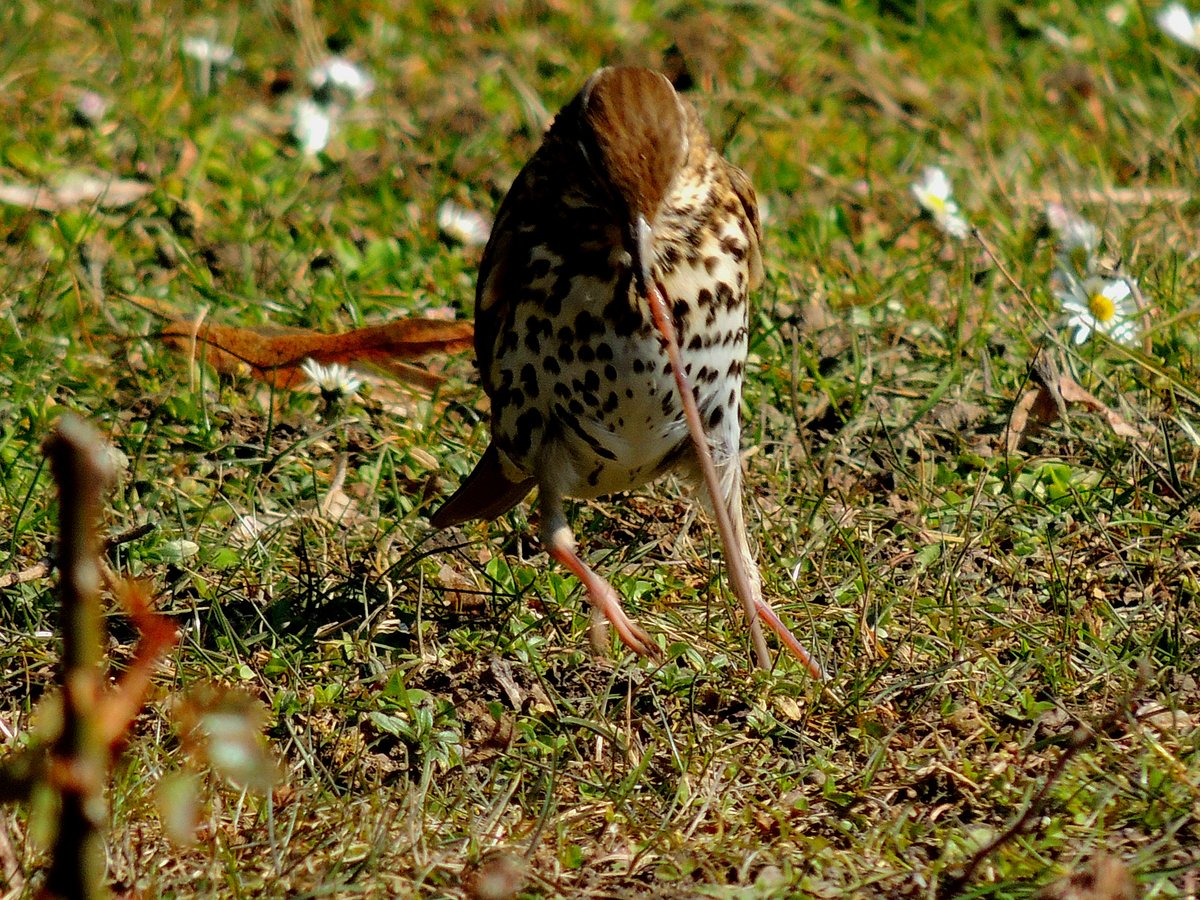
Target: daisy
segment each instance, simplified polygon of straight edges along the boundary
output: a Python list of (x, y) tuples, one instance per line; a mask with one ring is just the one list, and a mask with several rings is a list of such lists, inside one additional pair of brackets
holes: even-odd
[(1083, 344), (1095, 331), (1104, 334), (1114, 341), (1131, 345), (1138, 337), (1137, 325), (1132, 318), (1133, 310), (1129, 301), (1132, 289), (1125, 279), (1110, 280), (1095, 276), (1080, 280), (1069, 273), (1062, 273), (1064, 277), (1060, 281), (1065, 284), (1055, 292), (1068, 316), (1067, 327), (1075, 329), (1074, 344)]
[(448, 199), (440, 205), (437, 212), (437, 224), (440, 231), (447, 237), (469, 247), (482, 247), (487, 243), (492, 226), (485, 217), (476, 211), (460, 205)]
[(326, 366), (309, 357), (301, 365), (302, 370), (318, 388), (326, 402), (352, 399), (362, 385), (362, 381), (346, 366), (336, 362)]
[(924, 169), (921, 178), (912, 185), (912, 191), (919, 204), (947, 234), (955, 238), (961, 239), (966, 237), (970, 227), (960, 213), (958, 203), (953, 199), (951, 186), (944, 171), (937, 167), (929, 166)]
[(360, 101), (366, 98), (374, 89), (374, 79), (360, 67), (340, 56), (332, 56), (310, 71), (308, 77), (314, 96), (321, 99), (335, 92), (340, 92), (348, 96), (351, 100)]
[(298, 101), (293, 110), (292, 135), (298, 145), (305, 154), (314, 156), (324, 150), (330, 139), (333, 129), (333, 115), (325, 106), (306, 98)]
[(203, 37), (191, 36), (183, 39), (181, 43), (181, 54), (191, 60), (190, 66), (195, 92), (201, 96), (208, 96), (214, 85), (220, 85), (226, 69), (239, 65), (231, 46), (218, 43)]
[(1095, 267), (1095, 255), (1100, 243), (1100, 231), (1095, 225), (1070, 211), (1060, 204), (1048, 203), (1045, 212), (1047, 221), (1058, 238), (1061, 265), (1079, 276), (1091, 275)]
[(206, 38), (195, 36), (191, 36), (183, 39), (181, 46), (182, 53), (186, 56), (217, 68), (232, 64), (234, 52), (232, 47), (212, 41)]
[(1161, 30), (1173, 39), (1194, 49), (1200, 50), (1200, 16), (1194, 15), (1181, 3), (1175, 2), (1169, 4), (1161, 9), (1156, 18), (1157, 23)]

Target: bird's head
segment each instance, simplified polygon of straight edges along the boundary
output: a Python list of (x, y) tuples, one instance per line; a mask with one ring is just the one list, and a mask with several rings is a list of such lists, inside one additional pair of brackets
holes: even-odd
[(631, 257), (634, 276), (639, 294), (644, 296), (652, 261), (653, 229), (660, 207), (673, 181), (687, 159), (689, 148), (688, 119), (685, 105), (665, 76), (647, 69), (635, 67), (607, 67), (593, 73), (579, 94), (577, 131), (580, 150), (599, 187), (613, 205), (613, 211), (622, 228), (624, 244)]

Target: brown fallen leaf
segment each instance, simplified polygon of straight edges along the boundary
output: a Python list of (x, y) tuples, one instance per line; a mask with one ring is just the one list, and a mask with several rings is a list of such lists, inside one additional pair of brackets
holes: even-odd
[(1066, 418), (1069, 405), (1077, 404), (1104, 417), (1114, 434), (1137, 440), (1143, 437), (1140, 430), (1077, 383), (1067, 374), (1059, 372), (1044, 353), (1038, 356), (1030, 370), (1031, 380), (1039, 386), (1025, 392), (1014, 407), (1004, 434), (1004, 447), (1007, 454), (1015, 455), (1024, 439), (1034, 435), (1044, 426)]
[(247, 328), (190, 320), (165, 303), (149, 297), (129, 296), (130, 302), (168, 321), (158, 335), (167, 345), (190, 351), (197, 347), (205, 360), (222, 372), (248, 371), (255, 377), (277, 388), (293, 388), (309, 380), (300, 367), (308, 358), (324, 365), (339, 363), (360, 369), (364, 366), (380, 370), (407, 383), (430, 390), (442, 382), (442, 377), (408, 362), (436, 353), (459, 353), (472, 346), (473, 326), (467, 322), (421, 318), (399, 319), (338, 334), (326, 334), (309, 330), (271, 327)]
[(1142, 894), (1125, 864), (1118, 858), (1109, 854), (1101, 853), (1091, 859), (1077, 870), (1040, 890), (1035, 896), (1040, 900), (1134, 900)]
[(69, 173), (52, 185), (36, 185), (17, 183), (0, 183), (0, 203), (51, 212), (59, 211), (69, 207), (94, 204), (102, 208), (117, 208), (129, 205), (142, 198), (154, 188), (151, 184), (130, 179), (97, 177), (83, 173)]

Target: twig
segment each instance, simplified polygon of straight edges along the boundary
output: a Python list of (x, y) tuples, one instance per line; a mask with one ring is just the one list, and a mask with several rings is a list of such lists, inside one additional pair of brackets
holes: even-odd
[[(20, 571), (0, 577), (0, 590), (46, 577), (52, 572), (55, 566), (55, 557), (47, 556), (37, 563)], [(106, 539), (104, 546), (106, 552), (117, 546), (140, 539), (156, 529), (157, 522), (148, 521)]]
[(979, 867), (999, 849), (1030, 828), (1030, 823), (1040, 816), (1051, 789), (1077, 755), (1096, 741), (1098, 735), (1103, 734), (1116, 725), (1135, 703), (1144, 689), (1148, 677), (1146, 665), (1142, 665), (1132, 686), (1126, 696), (1092, 726), (1081, 724), (1074, 729), (1062, 753), (1051, 769), (1042, 785), (1027, 806), (1007, 828), (974, 854), (958, 875), (951, 877), (942, 883), (936, 893), (939, 900), (947, 900), (960, 894), (972, 880)]
[(97, 710), (101, 685), (102, 623), (99, 592), (101, 578), (98, 561), (99, 541), (95, 528), (100, 515), (102, 491), (111, 480), (111, 467), (97, 432), (80, 418), (65, 415), (44, 447), (60, 492), (60, 534), (58, 550), (62, 612), (63, 654), (60, 675), (63, 700), (63, 729), (52, 754), (51, 777), (61, 796), (57, 835), (45, 890), (46, 896), (88, 900), (104, 895), (105, 857), (102, 826), (107, 813), (103, 793), (109, 751), (101, 733)]

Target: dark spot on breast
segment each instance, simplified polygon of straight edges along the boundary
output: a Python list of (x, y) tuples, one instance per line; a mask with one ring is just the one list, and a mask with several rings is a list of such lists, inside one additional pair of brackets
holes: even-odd
[(578, 348), (578, 357), (580, 362), (589, 364), (593, 362), (595, 358), (595, 353), (590, 344), (584, 344)]
[(698, 333), (692, 337), (687, 346), (688, 351), (697, 351), (701, 349), (702, 345), (702, 336)]
[(550, 260), (543, 257), (534, 261), (529, 268), (529, 273), (532, 278), (536, 280), (543, 278), (550, 273), (551, 264)]
[(590, 369), (585, 373), (584, 382), (584, 386), (586, 390), (593, 391), (599, 390), (600, 384), (600, 378), (598, 374), (595, 370)]
[(532, 353), (536, 354), (540, 352), (540, 341), (537, 332), (530, 330), (526, 332), (524, 342), (527, 349)]
[(568, 400), (572, 397), (572, 393), (568, 387), (568, 386), (561, 382), (556, 382), (554, 389), (554, 392), (556, 396), (564, 400)]
[(558, 360), (556, 357), (547, 355), (542, 361), (542, 367), (548, 374), (556, 375), (560, 374), (561, 368)]
[(561, 362), (568, 364), (574, 361), (575, 355), (573, 348), (570, 344), (561, 344), (558, 349), (557, 355)]
[(615, 381), (617, 378), (617, 372), (616, 367), (610, 363), (605, 365), (604, 370), (604, 376), (607, 381)]
[(706, 273), (711, 276), (715, 271), (719, 263), (717, 256), (707, 256), (704, 261), (704, 265)]
[(517, 417), (515, 430), (516, 434), (514, 441), (515, 447), (521, 455), (530, 449), (533, 436), (544, 427), (544, 420), (541, 412), (536, 408), (530, 407)]
[(709, 430), (715, 428), (722, 422), (724, 415), (724, 406), (717, 405), (710, 413), (708, 421)]
[(573, 397), (569, 400), (568, 407), (571, 413), (576, 417), (582, 415), (584, 410), (584, 407), (581, 401), (578, 397)]
[(645, 365), (642, 359), (638, 358), (633, 361), (632, 368), (635, 374), (642, 374), (645, 370)]
[(727, 236), (721, 240), (720, 245), (723, 251), (735, 260), (739, 262), (746, 258), (746, 248), (744, 244), (735, 237)]
[(610, 391), (601, 408), (603, 413), (609, 414), (615, 411), (619, 404), (619, 398), (615, 392)]
[(598, 336), (604, 333), (605, 329), (604, 322), (586, 309), (579, 312), (575, 319), (574, 326), (576, 338), (582, 342), (586, 342), (594, 336)]
[(613, 358), (613, 352), (611, 346), (605, 342), (601, 342), (596, 348), (596, 358), (601, 361), (611, 361)]
[(735, 296), (733, 290), (728, 284), (722, 282), (717, 285), (716, 299), (718, 304), (726, 308), (733, 308), (735, 301)]

